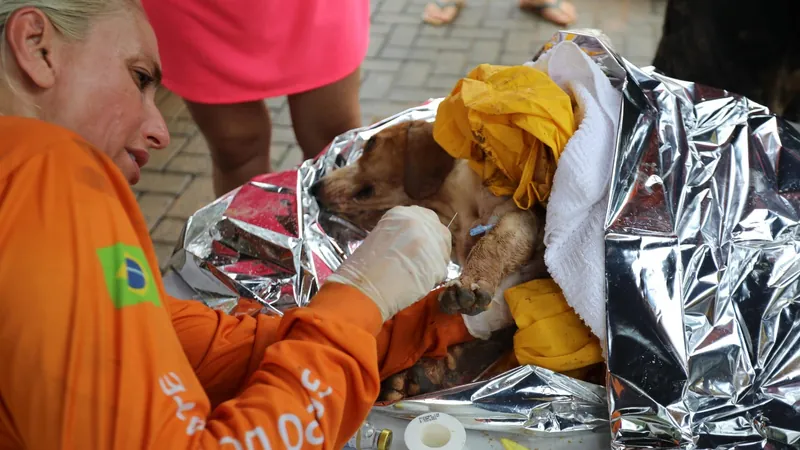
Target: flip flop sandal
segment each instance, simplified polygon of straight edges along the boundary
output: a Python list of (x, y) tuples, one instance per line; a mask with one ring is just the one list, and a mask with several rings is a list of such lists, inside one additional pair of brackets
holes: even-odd
[[(426, 11), (423, 12), (422, 19), (425, 23), (432, 25), (440, 25), (452, 23), (465, 5), (465, 0), (434, 0), (426, 5)], [(451, 7), (455, 8), (456, 12), (451, 19), (445, 20), (429, 16), (427, 13), (427, 8), (431, 5), (436, 5), (442, 12), (446, 8)]]
[(557, 9), (563, 12), (561, 6), (564, 0), (556, 0), (553, 2), (540, 5), (535, 5), (525, 6), (524, 9), (530, 10), (546, 20), (557, 24), (563, 26), (569, 25), (570, 22), (560, 23), (556, 21), (547, 18), (542, 14), (546, 10), (553, 9)]

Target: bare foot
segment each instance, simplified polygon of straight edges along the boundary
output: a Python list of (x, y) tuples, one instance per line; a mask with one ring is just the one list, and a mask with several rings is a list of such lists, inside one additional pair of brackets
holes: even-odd
[(437, 0), (426, 5), (422, 17), (424, 22), (433, 25), (441, 25), (451, 23), (456, 17), (465, 4), (465, 0)]
[(519, 5), (521, 9), (532, 11), (547, 20), (558, 25), (564, 26), (573, 23), (577, 18), (576, 10), (573, 4), (567, 1), (557, 0), (520, 0)]

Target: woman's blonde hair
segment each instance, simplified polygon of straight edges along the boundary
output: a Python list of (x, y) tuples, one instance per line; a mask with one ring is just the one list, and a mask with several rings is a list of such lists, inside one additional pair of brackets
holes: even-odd
[(130, 3), (130, 0), (0, 0), (0, 34), (5, 44), (5, 30), (8, 19), (14, 12), (22, 8), (30, 7), (39, 9), (47, 16), (55, 28), (65, 37), (78, 40), (84, 37), (88, 30), (91, 20), (98, 15), (118, 10), (126, 4)]
[[(6, 28), (9, 18), (18, 10), (24, 8), (37, 8), (45, 14), (58, 32), (67, 39), (80, 40), (85, 37), (90, 28), (91, 20), (99, 15), (118, 11), (129, 5), (138, 4), (138, 0), (0, 0), (0, 68), (3, 72), (0, 76), (7, 86), (16, 95), (18, 90), (6, 71)], [(37, 110), (39, 106), (33, 105)]]

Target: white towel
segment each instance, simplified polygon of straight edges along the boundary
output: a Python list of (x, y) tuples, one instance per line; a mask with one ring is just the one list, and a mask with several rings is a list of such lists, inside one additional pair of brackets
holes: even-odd
[(544, 242), (546, 246), (545, 263), (554, 281), (560, 286), (567, 301), (599, 339), (606, 355), (604, 226), (617, 129), (622, 99), (620, 92), (613, 88), (601, 69), (574, 43), (567, 41), (558, 44), (536, 61), (525, 65), (544, 71), (571, 96), (575, 104), (575, 117), (579, 127), (567, 144), (558, 162), (547, 207)]

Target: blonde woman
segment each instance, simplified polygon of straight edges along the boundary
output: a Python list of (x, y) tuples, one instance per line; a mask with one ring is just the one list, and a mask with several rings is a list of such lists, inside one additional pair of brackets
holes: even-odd
[(308, 308), (290, 311), (282, 318), (266, 316), (236, 318), (215, 312), (198, 302), (176, 300), (165, 293), (147, 228), (128, 183), (135, 183), (152, 150), (165, 147), (169, 139), (165, 124), (154, 103), (154, 91), (160, 77), (160, 64), (154, 35), (140, 4), (134, 0), (0, 0), (2, 79), (0, 83), (0, 373), (0, 449), (180, 449), (249, 448), (338, 449), (356, 431), (377, 396), (380, 386), (376, 340), (382, 323), (423, 297), (444, 276), (450, 249), (450, 234), (433, 212), (416, 207), (391, 210), (361, 247), (326, 283)]

